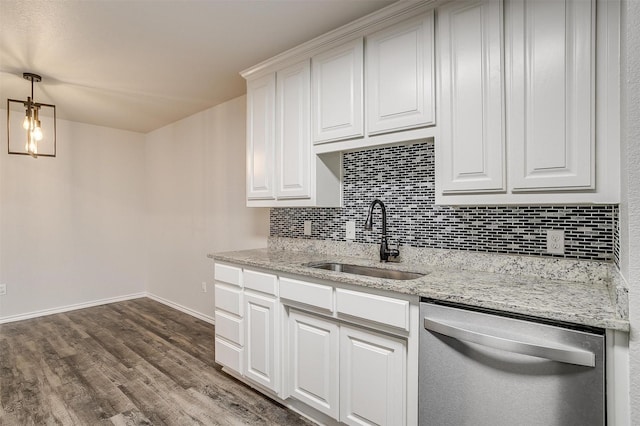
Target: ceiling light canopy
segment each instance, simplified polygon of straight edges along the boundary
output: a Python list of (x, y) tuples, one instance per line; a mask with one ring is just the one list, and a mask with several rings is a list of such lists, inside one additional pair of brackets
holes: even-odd
[(29, 155), (35, 158), (39, 156), (56, 157), (56, 112), (55, 105), (39, 103), (34, 100), (34, 83), (41, 82), (43, 77), (33, 73), (25, 72), (22, 77), (31, 82), (31, 96), (28, 96), (26, 101), (21, 100), (7, 99), (7, 128), (8, 154)]

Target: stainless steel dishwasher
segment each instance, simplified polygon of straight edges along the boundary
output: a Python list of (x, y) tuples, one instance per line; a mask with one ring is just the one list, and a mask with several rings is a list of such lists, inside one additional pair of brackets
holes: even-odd
[(514, 317), (424, 300), (420, 306), (421, 320), (419, 367), (419, 426), (470, 425), (545, 425), (606, 425), (605, 388), (604, 330), (578, 327), (574, 328), (518, 316)]

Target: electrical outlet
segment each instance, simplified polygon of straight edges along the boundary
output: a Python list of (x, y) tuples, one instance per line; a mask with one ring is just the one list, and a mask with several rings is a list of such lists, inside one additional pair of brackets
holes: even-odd
[(304, 235), (306, 236), (310, 236), (312, 232), (312, 221), (304, 221)]
[(0, 284), (0, 295), (6, 295), (7, 288), (6, 284)]
[(202, 292), (205, 293), (207, 292), (207, 283), (203, 281), (202, 284)]
[(355, 240), (356, 236), (356, 232), (355, 221), (347, 221), (345, 225), (345, 232), (346, 240), (350, 240), (351, 241)]
[(564, 230), (547, 230), (547, 253), (554, 254), (564, 254), (565, 250), (564, 235)]

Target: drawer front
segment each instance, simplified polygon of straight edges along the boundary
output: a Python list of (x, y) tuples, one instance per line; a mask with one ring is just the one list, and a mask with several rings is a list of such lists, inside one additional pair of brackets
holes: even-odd
[(215, 284), (215, 304), (216, 310), (223, 310), (241, 317), (243, 312), (242, 305), (242, 291), (241, 289), (219, 284)]
[(241, 374), (242, 374), (243, 356), (243, 349), (221, 339), (217, 338), (215, 340), (215, 361), (220, 364), (229, 368)]
[(241, 285), (241, 278), (242, 274), (240, 268), (216, 263), (214, 267), (214, 275), (216, 281), (222, 282), (240, 287)]
[(243, 346), (244, 342), (243, 329), (243, 320), (221, 311), (215, 311), (215, 334), (240, 346)]
[(409, 301), (401, 300), (383, 296), (369, 294), (343, 289), (336, 289), (336, 308), (338, 313), (360, 318), (399, 328), (404, 330), (409, 331)]
[(334, 311), (333, 300), (333, 288), (330, 286), (306, 282), (284, 278), (280, 278), (280, 298), (289, 300), (320, 308), (332, 312)]
[(244, 287), (250, 289), (264, 293), (272, 295), (277, 295), (277, 279), (276, 275), (257, 272), (249, 270), (244, 270)]

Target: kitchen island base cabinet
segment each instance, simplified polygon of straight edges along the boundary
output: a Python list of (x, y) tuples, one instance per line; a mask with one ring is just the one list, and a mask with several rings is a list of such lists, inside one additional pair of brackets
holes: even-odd
[(350, 425), (399, 425), (406, 424), (406, 393), (406, 365), (406, 341), (363, 329), (343, 325), (340, 330), (340, 369), (341, 421)]

